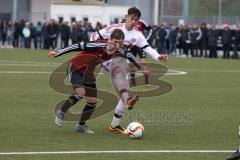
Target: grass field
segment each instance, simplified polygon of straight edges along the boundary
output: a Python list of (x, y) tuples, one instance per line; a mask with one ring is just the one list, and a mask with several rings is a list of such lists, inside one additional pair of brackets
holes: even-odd
[[(140, 113), (145, 116), (153, 114), (155, 119), (140, 119), (145, 127), (145, 132), (143, 138), (139, 140), (131, 140), (127, 137), (109, 132), (108, 127), (112, 117), (113, 111), (95, 120), (90, 121), (87, 125), (97, 133), (90, 135), (79, 134), (74, 132), (75, 122), (66, 122), (63, 128), (57, 128), (54, 123), (54, 110), (56, 103), (64, 99), (69, 95), (59, 94), (49, 87), (48, 81), (50, 74), (54, 69), (73, 55), (66, 55), (54, 60), (47, 59), (47, 51), (20, 50), (12, 50), (0, 49), (0, 100), (1, 104), (0, 119), (0, 160), (26, 160), (57, 159), (61, 160), (70, 159), (136, 159), (193, 160), (215, 160), (224, 159), (231, 153), (226, 153), (235, 150), (238, 146), (237, 134), (240, 117), (240, 61), (236, 60), (224, 60), (176, 58), (171, 57), (168, 62), (164, 64), (168, 69), (187, 72), (185, 75), (166, 75), (161, 79), (170, 83), (174, 86), (174, 90), (164, 95), (151, 98), (141, 98), (136, 108), (132, 111), (127, 113), (126, 117), (131, 117)], [(67, 151), (137, 151), (137, 153), (68, 153), (57, 153), (53, 154), (54, 151), (60, 152)], [(107, 77), (101, 76), (97, 80), (99, 89), (111, 92), (112, 88)], [(186, 119), (157, 119), (162, 115), (185, 115)], [(76, 113), (80, 111), (84, 102), (73, 107), (72, 111)], [(124, 118), (122, 122), (122, 126), (126, 126), (132, 119)], [(187, 153), (192, 151), (204, 151), (201, 153)], [(158, 151), (155, 153), (144, 153), (144, 151)], [(36, 152), (36, 154), (22, 154), (26, 152)], [(188, 152), (171, 153), (174, 151), (180, 151), (182, 150)], [(12, 155), (6, 155), (12, 152), (20, 152)], [(166, 150), (171, 151), (168, 153), (159, 153)], [(47, 153), (38, 154), (39, 152), (51, 152)]]

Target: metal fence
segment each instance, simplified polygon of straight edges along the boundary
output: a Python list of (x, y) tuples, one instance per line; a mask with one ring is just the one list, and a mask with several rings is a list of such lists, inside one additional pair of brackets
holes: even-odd
[(184, 20), (184, 24), (199, 24), (203, 22), (208, 23), (206, 24), (217, 25), (227, 24), (232, 25), (239, 25), (240, 23), (240, 16), (228, 17), (224, 17), (220, 18), (217, 16), (212, 16), (206, 17), (208, 16), (202, 17), (195, 17), (191, 16), (187, 17), (179, 16), (163, 16), (161, 17), (160, 18), (160, 22), (161, 24), (165, 22), (177, 25), (178, 23), (179, 25), (180, 20)]

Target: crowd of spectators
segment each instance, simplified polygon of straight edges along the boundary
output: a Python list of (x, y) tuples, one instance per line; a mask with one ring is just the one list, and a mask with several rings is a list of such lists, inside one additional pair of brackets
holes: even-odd
[[(149, 41), (150, 45), (157, 49), (159, 53), (165, 52), (166, 53), (183, 57), (202, 57), (217, 58), (220, 52), (223, 58), (238, 58), (238, 54), (240, 46), (240, 27), (236, 27), (232, 30), (228, 24), (221, 26), (208, 25), (204, 23), (197, 25), (181, 25), (177, 26), (171, 24), (165, 23), (159, 26), (152, 26), (153, 33)], [(52, 19), (48, 21), (39, 22), (35, 24), (22, 20), (12, 23), (11, 21), (3, 20), (0, 24), (0, 35), (1, 42), (0, 47), (5, 48), (21, 48), (44, 49), (52, 49), (61, 48), (80, 41), (88, 41), (90, 36), (94, 32), (107, 26), (98, 22), (94, 28), (91, 23), (86, 20), (71, 23), (67, 22), (62, 22), (60, 23)]]
[(52, 19), (48, 21), (38, 22), (35, 24), (28, 22), (24, 20), (16, 21), (14, 24), (10, 21), (4, 20), (1, 22), (0, 29), (1, 38), (0, 38), (2, 42), (1, 46), (8, 48), (23, 48), (46, 49), (54, 49), (58, 47), (65, 47), (69, 45), (69, 42), (74, 43), (81, 41), (86, 41), (89, 39), (89, 35), (96, 30), (100, 29), (103, 27), (101, 23), (97, 23), (95, 29), (89, 21), (84, 21), (74, 22), (70, 24), (67, 22), (60, 23)]

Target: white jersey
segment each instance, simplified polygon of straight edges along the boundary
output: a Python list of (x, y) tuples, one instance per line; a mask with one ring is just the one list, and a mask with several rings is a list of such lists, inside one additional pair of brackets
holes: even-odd
[(93, 41), (97, 40), (98, 39), (109, 39), (111, 34), (114, 29), (120, 29), (124, 32), (125, 36), (125, 38), (123, 44), (129, 46), (136, 46), (143, 49), (144, 53), (145, 52), (155, 60), (158, 60), (160, 55), (150, 46), (142, 33), (138, 29), (134, 27), (132, 30), (128, 31), (125, 26), (125, 23), (120, 23), (118, 24), (114, 24), (107, 27), (96, 32), (91, 35), (90, 40)]

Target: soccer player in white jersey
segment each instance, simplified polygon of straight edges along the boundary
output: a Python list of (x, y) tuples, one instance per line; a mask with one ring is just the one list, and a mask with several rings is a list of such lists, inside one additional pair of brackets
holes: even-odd
[[(149, 40), (151, 36), (153, 31), (151, 26), (145, 21), (143, 20), (139, 20), (135, 27), (140, 31), (142, 32), (142, 33), (145, 37), (147, 41)], [(146, 55), (146, 53), (140, 48), (136, 46), (134, 46), (131, 50), (132, 54), (136, 57), (138, 56), (139, 57), (141, 62), (146, 66), (147, 66)], [(136, 86), (136, 78), (135, 73), (136, 71), (134, 66), (131, 62), (129, 66), (130, 68), (130, 82), (131, 86)], [(150, 86), (149, 80), (149, 76), (148, 75), (144, 75), (144, 79), (145, 83), (146, 86)]]
[[(133, 7), (128, 9), (128, 13), (125, 17), (126, 21), (125, 23), (115, 24), (109, 26), (105, 28), (93, 33), (91, 36), (91, 40), (104, 39), (108, 39), (110, 36), (112, 31), (117, 28), (122, 30), (125, 34), (125, 38), (123, 42), (124, 45), (129, 46), (130, 49), (134, 46), (136, 46), (140, 48), (148, 55), (155, 60), (160, 61), (167, 61), (168, 57), (166, 54), (160, 54), (150, 46), (142, 33), (135, 27), (139, 20), (141, 16), (141, 13), (139, 9), (135, 7)], [(114, 131), (118, 132), (122, 134), (127, 134), (127, 133), (126, 129), (122, 128), (120, 125), (120, 121), (125, 111), (125, 106), (124, 102), (120, 99), (116, 107), (114, 116), (109, 129), (112, 131)], [(103, 68), (109, 68), (109, 64), (107, 67), (108, 62), (106, 62), (102, 64), (105, 65), (105, 64), (107, 65)]]

